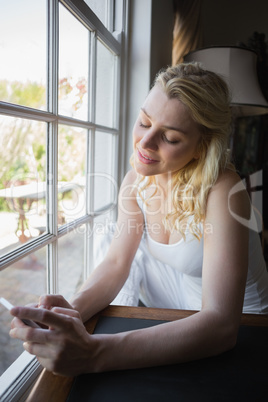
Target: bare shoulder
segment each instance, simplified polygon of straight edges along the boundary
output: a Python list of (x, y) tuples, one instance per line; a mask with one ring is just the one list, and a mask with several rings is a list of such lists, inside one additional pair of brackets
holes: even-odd
[(239, 183), (243, 184), (239, 175), (234, 171), (230, 169), (226, 169), (225, 171), (221, 172), (216, 183), (214, 187), (216, 190), (222, 188), (226, 188), (231, 187), (236, 184)]
[(127, 185), (134, 185), (135, 182), (137, 178), (137, 174), (135, 170), (134, 169), (130, 169), (126, 174), (123, 180), (122, 185), (122, 186)]
[(240, 177), (236, 172), (229, 169), (227, 169), (220, 174), (217, 181), (210, 191), (207, 202), (207, 214), (210, 214), (212, 209), (215, 210), (230, 211), (230, 210), (239, 215), (245, 217), (249, 217), (250, 211), (250, 200), (245, 186)]
[(137, 187), (135, 183), (135, 182), (137, 178), (137, 173), (133, 169), (129, 171), (128, 171), (124, 178), (120, 188), (119, 199), (119, 211), (125, 211), (125, 212), (133, 214), (135, 212), (140, 212), (140, 209), (137, 202)]
[(124, 193), (125, 197), (127, 195), (131, 198), (136, 198), (137, 192), (135, 184), (135, 182), (137, 178), (137, 174), (135, 170), (134, 169), (130, 169), (126, 174), (122, 182), (120, 189), (120, 195), (121, 197)]

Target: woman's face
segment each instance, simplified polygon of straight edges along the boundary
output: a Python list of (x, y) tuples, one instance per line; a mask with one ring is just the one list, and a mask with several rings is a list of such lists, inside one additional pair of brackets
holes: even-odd
[(162, 175), (163, 179), (167, 178), (167, 174), (177, 171), (182, 168), (193, 159), (197, 159), (199, 155), (197, 150), (199, 141), (201, 135), (197, 124), (191, 117), (186, 107), (178, 99), (169, 99), (162, 89), (156, 85), (150, 92), (141, 109), (133, 130), (134, 165), (137, 172), (144, 176), (158, 175)]

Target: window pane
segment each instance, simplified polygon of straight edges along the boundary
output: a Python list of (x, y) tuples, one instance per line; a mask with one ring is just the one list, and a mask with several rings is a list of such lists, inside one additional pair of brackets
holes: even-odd
[(98, 39), (97, 44), (97, 70), (96, 93), (96, 123), (112, 127), (114, 126), (113, 117), (114, 107), (115, 103), (114, 88), (115, 66), (115, 57)]
[(58, 148), (58, 179), (59, 183), (58, 196), (58, 221), (59, 225), (68, 223), (84, 215), (85, 213), (85, 177), (86, 155), (86, 137), (87, 131), (84, 129), (69, 126), (59, 125)]
[(0, 0), (0, 36), (1, 40), (0, 53), (0, 100), (44, 110), (46, 107), (46, 0), (26, 0), (28, 1), (14, 0), (8, 1), (4, 0)]
[[(45, 247), (16, 262), (4, 270), (0, 272), (0, 295), (5, 298), (14, 305), (25, 305), (29, 303), (37, 303), (40, 295), (46, 293), (46, 247)], [(10, 324), (12, 319), (8, 311), (0, 304), (0, 375), (7, 369), (9, 365), (13, 363), (24, 350), (21, 341), (12, 339), (9, 336)]]
[(4, 254), (22, 243), (24, 243), (46, 231), (46, 200), (45, 175), (46, 159), (46, 135), (47, 125), (46, 123), (0, 115), (0, 140), (1, 148), (6, 151), (1, 152), (0, 163), (0, 240), (1, 246), (0, 255)]
[(89, 31), (68, 11), (60, 4), (59, 47), (59, 114), (80, 119), (86, 120), (88, 115), (88, 64), (89, 42)]
[(94, 210), (97, 210), (103, 207), (112, 202), (116, 202), (115, 197), (116, 197), (117, 187), (113, 173), (114, 144), (114, 139), (113, 135), (105, 133), (100, 132), (96, 132), (95, 139), (94, 183)]
[(60, 238), (58, 244), (59, 277), (59, 293), (69, 300), (82, 284), (83, 282), (84, 256), (84, 245), (85, 229), (85, 225), (80, 226), (82, 227), (77, 228), (68, 234)]

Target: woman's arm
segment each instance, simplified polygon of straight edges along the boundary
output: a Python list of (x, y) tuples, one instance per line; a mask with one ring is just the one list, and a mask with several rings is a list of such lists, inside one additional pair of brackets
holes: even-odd
[[(12, 312), (19, 317), (32, 319), (53, 326), (54, 330), (46, 331), (45, 340), (41, 345), (39, 341), (43, 330), (16, 328), (11, 335), (27, 341), (26, 348), (29, 352), (41, 357), (41, 362), (49, 369), (64, 374), (74, 374), (86, 372), (95, 372), (151, 366), (183, 362), (219, 354), (233, 347), (235, 343), (241, 315), (247, 271), (248, 237), (248, 230), (233, 217), (232, 211), (245, 218), (249, 218), (249, 204), (246, 192), (235, 193), (229, 200), (230, 191), (239, 179), (233, 172), (228, 172), (221, 177), (210, 193), (207, 206), (206, 222), (211, 225), (212, 231), (204, 235), (203, 290), (202, 310), (187, 318), (173, 322), (163, 324), (150, 328), (111, 335), (102, 335), (74, 336), (70, 337), (70, 324), (74, 334), (77, 327), (73, 318), (66, 323), (66, 316), (60, 317), (56, 310), (51, 312), (37, 309), (18, 309)], [(50, 342), (56, 335), (61, 342)], [(76, 359), (75, 371), (72, 367), (72, 359)], [(44, 362), (43, 357), (48, 356)], [(80, 340), (75, 342), (76, 338)]]
[(249, 227), (247, 224), (250, 220), (252, 210), (248, 194), (237, 174), (229, 170), (220, 177), (209, 196), (206, 217), (206, 223), (209, 223), (212, 229), (211, 233), (205, 233), (204, 241), (203, 280), (203, 310), (212, 308), (220, 313), (221, 317), (231, 326), (230, 331), (236, 333), (239, 325), (243, 305), (246, 282), (248, 270), (248, 259)]
[(74, 296), (70, 302), (74, 309), (78, 310), (84, 322), (96, 313), (104, 308), (112, 302), (124, 284), (128, 276), (132, 262), (140, 242), (143, 231), (144, 222), (143, 215), (136, 201), (136, 191), (133, 191), (133, 184), (137, 174), (133, 171), (129, 171), (125, 177), (120, 189), (118, 207), (118, 218), (114, 235), (106, 257), (92, 273), (75, 296)]

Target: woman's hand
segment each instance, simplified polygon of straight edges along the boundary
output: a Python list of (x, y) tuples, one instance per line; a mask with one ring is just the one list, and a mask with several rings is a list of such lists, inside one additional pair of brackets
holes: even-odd
[[(59, 295), (44, 295), (40, 296), (38, 304), (30, 303), (32, 304), (27, 304), (26, 307), (43, 308), (49, 310), (50, 310), (54, 307), (60, 307), (69, 309), (73, 309), (73, 307), (65, 300), (63, 296)], [(23, 325), (21, 320), (20, 320), (15, 317), (12, 321), (11, 324), (11, 328), (21, 327), (25, 326)], [(43, 328), (47, 328), (47, 327), (40, 323), (38, 323), (39, 326)]]
[(39, 299), (38, 307), (50, 310), (54, 307), (60, 307), (68, 309), (72, 309), (73, 307), (67, 302), (63, 296), (59, 295), (42, 295)]
[[(10, 332), (10, 336), (24, 341), (24, 348), (31, 354), (35, 355), (42, 366), (48, 370), (60, 375), (73, 376), (87, 372), (94, 371), (94, 356), (97, 349), (95, 343), (94, 338), (88, 334), (83, 324), (79, 314), (76, 310), (59, 307), (54, 307), (50, 310), (41, 308), (19, 307), (15, 307), (11, 310), (11, 314), (16, 317), (13, 321), (12, 328)], [(29, 319), (42, 324), (45, 328), (36, 329), (25, 325), (20, 319)]]

